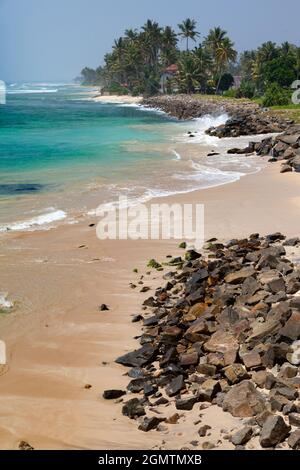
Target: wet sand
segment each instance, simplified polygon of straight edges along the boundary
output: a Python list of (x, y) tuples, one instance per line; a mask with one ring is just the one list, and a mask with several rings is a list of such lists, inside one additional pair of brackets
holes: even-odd
[[(148, 449), (154, 446), (177, 449), (188, 445), (193, 440), (201, 441), (196, 433), (197, 427), (192, 427), (182, 419), (178, 425), (168, 425), (167, 433), (150, 432), (146, 434), (138, 431), (136, 422), (122, 416), (120, 404), (104, 401), (101, 396), (104, 389), (126, 387), (128, 381), (124, 374), (127, 370), (113, 362), (116, 357), (138, 346), (133, 337), (140, 334), (139, 326), (131, 323), (131, 315), (141, 313), (141, 303), (152, 291), (145, 294), (129, 287), (130, 282), (137, 283), (141, 274), (145, 274), (147, 261), (152, 257), (162, 262), (167, 254), (175, 256), (181, 253), (177, 241), (98, 241), (94, 228), (87, 225), (97, 220), (84, 220), (75, 225), (62, 226), (49, 231), (14, 233), (2, 235), (0, 241), (0, 290), (9, 293), (9, 298), (17, 304), (13, 312), (0, 318), (1, 338), (7, 342), (8, 371), (0, 376), (0, 449), (16, 449), (20, 441), (25, 440), (37, 449)], [(245, 177), (237, 182), (213, 188), (151, 201), (156, 202), (205, 203), (205, 238), (217, 236), (220, 240), (246, 236), (253, 232), (268, 233), (280, 230), (289, 236), (300, 235), (300, 187), (298, 174), (279, 175), (279, 164), (269, 165), (259, 173)], [(239, 426), (239, 421), (215, 406), (203, 412), (202, 424), (208, 423), (214, 427), (210, 441), (216, 439), (221, 428), (232, 429)], [(160, 274), (152, 272), (150, 276), (145, 275), (144, 284), (154, 290), (160, 283)], [(164, 416), (171, 416), (175, 410), (172, 406), (162, 408)], [(103, 303), (110, 306), (109, 312), (100, 312), (98, 308)], [(220, 448), (231, 448), (231, 444), (226, 441)], [(199, 417), (199, 409), (195, 407), (194, 418)], [(134, 268), (138, 268), (139, 274), (132, 273)], [(92, 389), (85, 389), (86, 384), (92, 385)]]

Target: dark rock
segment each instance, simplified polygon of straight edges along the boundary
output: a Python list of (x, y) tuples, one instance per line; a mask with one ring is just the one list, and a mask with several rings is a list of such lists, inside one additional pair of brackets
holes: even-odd
[(166, 388), (166, 392), (169, 397), (172, 397), (178, 394), (184, 387), (184, 377), (181, 375), (178, 376), (172, 380)]
[(159, 321), (157, 317), (155, 316), (151, 316), (153, 317), (150, 317), (144, 320), (143, 324), (145, 325), (143, 326), (153, 326), (157, 325)]
[(145, 344), (143, 347), (135, 351), (126, 354), (118, 358), (115, 362), (122, 365), (129, 367), (138, 367), (143, 366), (147, 364), (153, 360), (157, 352), (157, 348), (149, 344)]
[(143, 378), (145, 377), (145, 373), (143, 369), (139, 367), (135, 367), (131, 369), (130, 369), (128, 373), (126, 374), (131, 378), (135, 378), (133, 379), (139, 378)]
[(102, 304), (99, 308), (100, 311), (109, 311), (109, 308), (106, 304)]
[(297, 427), (300, 427), (300, 413), (292, 413), (290, 414), (289, 415), (289, 421), (290, 425)]
[(246, 279), (254, 275), (255, 274), (255, 270), (252, 268), (244, 268), (239, 271), (228, 274), (225, 278), (225, 282), (229, 284), (240, 284), (246, 280), (244, 279)]
[(295, 432), (291, 433), (288, 439), (288, 443), (289, 447), (290, 447), (295, 450), (300, 450), (300, 430), (296, 430)]
[(105, 390), (103, 393), (103, 398), (109, 400), (117, 399), (121, 397), (126, 394), (126, 391), (120, 390)]
[(296, 238), (292, 238), (285, 241), (283, 245), (285, 246), (289, 246), (294, 247), (298, 245), (299, 243), (300, 245), (300, 238), (298, 237), (294, 237)]
[(199, 364), (201, 365), (197, 366), (197, 371), (201, 374), (213, 377), (216, 373), (217, 370), (216, 366), (209, 364)]
[(145, 396), (149, 396), (153, 395), (158, 391), (158, 387), (155, 385), (151, 383), (146, 383), (143, 388), (143, 389)]
[(186, 411), (192, 410), (194, 406), (197, 401), (197, 398), (194, 396), (190, 397), (180, 399), (176, 399), (175, 405), (177, 410), (188, 410)]
[(154, 403), (155, 406), (158, 406), (168, 404), (169, 402), (166, 398), (162, 397), (160, 398), (155, 402)]
[(137, 417), (143, 416), (146, 414), (145, 411), (142, 401), (137, 398), (133, 398), (127, 402), (123, 405), (122, 410), (123, 415), (127, 416), (131, 419), (133, 419)]
[(157, 428), (157, 427), (160, 423), (165, 421), (165, 418), (151, 417), (145, 417), (140, 425), (138, 429), (144, 432), (148, 432), (153, 429)]
[(201, 258), (201, 254), (200, 254), (194, 250), (188, 250), (185, 255), (186, 262), (187, 261), (193, 261), (198, 259)]
[(132, 323), (136, 323), (142, 321), (144, 319), (142, 315), (135, 315), (134, 317), (133, 315), (132, 322)]
[(197, 352), (192, 352), (194, 353), (188, 353), (180, 355), (180, 359), (179, 357), (181, 367), (182, 366), (186, 366), (197, 365), (199, 361), (199, 356)]
[(207, 425), (205, 425), (201, 427), (200, 428), (198, 431), (199, 436), (202, 437), (206, 437), (208, 431), (212, 429), (211, 426)]
[(281, 167), (280, 173), (284, 174), (290, 172), (292, 172), (293, 171), (293, 167), (291, 165), (287, 164), (283, 164)]
[(248, 426), (245, 426), (234, 434), (233, 435), (231, 438), (231, 442), (235, 445), (245, 445), (251, 438), (253, 434), (253, 430), (252, 427)]
[(20, 441), (19, 446), (18, 445), (19, 449), (19, 450), (24, 451), (28, 451), (28, 450), (30, 451), (35, 449), (27, 442), (25, 441)]
[(290, 433), (291, 427), (287, 425), (281, 416), (270, 416), (266, 421), (263, 426), (261, 433), (260, 439), (260, 443), (263, 448), (274, 447), (281, 442), (283, 442)]

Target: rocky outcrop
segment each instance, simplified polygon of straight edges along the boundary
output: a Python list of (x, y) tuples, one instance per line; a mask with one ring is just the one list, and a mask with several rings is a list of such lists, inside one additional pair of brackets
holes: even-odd
[(256, 103), (249, 101), (240, 101), (242, 102), (227, 99), (223, 99), (219, 97), (212, 97), (198, 98), (192, 95), (159, 95), (143, 99), (142, 105), (143, 106), (162, 110), (171, 116), (184, 120), (201, 117), (208, 114), (213, 115), (220, 115), (220, 113), (227, 113), (234, 118), (242, 115), (249, 115), (259, 111), (259, 107)]
[(281, 132), (286, 129), (290, 123), (279, 118), (267, 116), (265, 113), (261, 113), (258, 109), (252, 111), (244, 110), (239, 113), (239, 115), (230, 119), (224, 124), (217, 127), (212, 127), (206, 131), (207, 134), (221, 138), (226, 137), (237, 137), (242, 136), (275, 133)]
[(251, 154), (255, 152), (260, 156), (270, 156), (270, 162), (282, 161), (281, 169), (281, 173), (285, 173), (294, 171), (299, 172), (300, 170), (300, 125), (293, 124), (287, 127), (287, 129), (282, 133), (273, 137), (269, 137), (259, 142), (250, 142), (248, 146), (242, 149), (234, 148), (228, 151), (229, 154)]
[[(127, 388), (128, 397), (124, 397), (123, 413), (133, 419), (137, 419), (143, 432), (161, 428), (163, 422), (171, 423), (174, 419), (163, 414), (171, 403), (184, 414), (176, 415), (176, 423), (196, 407), (208, 407), (216, 405), (244, 422), (240, 432), (233, 434), (230, 440), (236, 446), (251, 444), (252, 437), (260, 436), (261, 447), (275, 447), (283, 444), (296, 449), (299, 445), (300, 407), (299, 396), (300, 378), (299, 359), (300, 319), (300, 268), (287, 258), (284, 245), (289, 242), (281, 233), (273, 233), (264, 238), (255, 233), (246, 239), (232, 240), (224, 245), (215, 240), (208, 242), (202, 253), (187, 252), (185, 257), (176, 258), (176, 267), (164, 275), (165, 282), (143, 306), (143, 315), (139, 316), (143, 324), (143, 332), (140, 337), (141, 348), (118, 359), (117, 362), (131, 368), (127, 374), (131, 379)], [(292, 246), (300, 246), (299, 240), (295, 238)], [(151, 419), (154, 411), (159, 419)]]

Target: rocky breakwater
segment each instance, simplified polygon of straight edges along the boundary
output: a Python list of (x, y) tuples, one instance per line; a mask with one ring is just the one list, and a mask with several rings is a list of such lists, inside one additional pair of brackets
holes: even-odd
[[(300, 377), (300, 268), (287, 258), (285, 250), (297, 250), (300, 245), (300, 238), (286, 240), (279, 232), (265, 237), (254, 234), (247, 239), (232, 240), (225, 244), (213, 239), (208, 242), (201, 253), (191, 250), (187, 251), (184, 257), (171, 260), (172, 270), (163, 275), (164, 283), (153, 296), (145, 300), (141, 314), (132, 319), (142, 323), (143, 332), (140, 337), (140, 348), (118, 358), (116, 362), (129, 368), (126, 396), (121, 398), (125, 391), (105, 391), (104, 398), (120, 398), (123, 414), (137, 421), (140, 431), (161, 430), (166, 426), (175, 424), (182, 419), (195, 429), (201, 439), (216, 426), (215, 421), (199, 427), (201, 420), (192, 418), (193, 412), (220, 406), (224, 412), (240, 419), (239, 427), (229, 434), (220, 435), (219, 443), (227, 439), (238, 449), (253, 448), (253, 441), (258, 448), (281, 448), (300, 449), (300, 403), (299, 399)], [(170, 417), (167, 411), (173, 407), (179, 411)], [(202, 448), (214, 447), (207, 442), (202, 444)]]
[(258, 109), (253, 112), (247, 110), (242, 110), (238, 116), (230, 118), (225, 124), (215, 127), (210, 128), (205, 132), (209, 135), (221, 138), (228, 137), (237, 137), (241, 136), (265, 134), (282, 132), (288, 128), (288, 126), (292, 124), (291, 121), (286, 121), (274, 116), (268, 116), (264, 113), (263, 113)]
[(219, 115), (222, 113), (227, 113), (233, 117), (251, 115), (259, 112), (259, 107), (257, 104), (250, 101), (241, 101), (211, 97), (199, 98), (192, 95), (162, 95), (160, 96), (155, 96), (143, 99), (142, 105), (146, 107), (159, 109), (174, 117), (183, 120), (198, 118), (208, 114), (213, 115)]
[(280, 161), (282, 162), (281, 169), (281, 173), (285, 173), (295, 171), (300, 172), (300, 124), (294, 124), (287, 127), (285, 131), (279, 135), (267, 138), (259, 142), (250, 142), (247, 147), (242, 149), (236, 148), (231, 149), (227, 152), (230, 154), (246, 154), (246, 155), (255, 153), (260, 156), (270, 156), (269, 162), (275, 162)]

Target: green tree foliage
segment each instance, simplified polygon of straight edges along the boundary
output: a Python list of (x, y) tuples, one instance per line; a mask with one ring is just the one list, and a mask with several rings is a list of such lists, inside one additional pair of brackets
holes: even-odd
[(266, 90), (263, 100), (263, 106), (267, 107), (274, 106), (281, 106), (289, 104), (290, 100), (290, 92), (281, 88), (278, 84), (279, 83), (271, 83)]
[[(87, 67), (82, 70), (82, 83), (99, 85), (110, 92), (151, 95), (159, 93), (161, 86), (161, 76), (165, 74), (165, 91), (171, 93), (175, 90), (188, 93), (200, 92), (205, 93), (227, 93), (233, 84), (233, 75), (239, 75), (242, 81), (239, 90), (233, 89), (232, 94), (236, 96), (250, 98), (267, 94), (266, 101), (272, 101), (270, 95), (279, 96), (278, 88), (289, 89), (294, 80), (300, 79), (300, 48), (287, 42), (277, 45), (270, 41), (263, 43), (257, 50), (249, 50), (242, 53), (237, 62), (237, 54), (234, 44), (229, 37), (226, 31), (219, 26), (211, 29), (202, 42), (197, 44), (194, 49), (190, 50), (191, 41), (196, 42), (200, 34), (197, 30), (197, 24), (194, 19), (188, 18), (178, 25), (178, 33), (170, 26), (161, 27), (157, 22), (150, 19), (139, 29), (127, 29), (121, 37), (115, 40), (111, 50), (104, 58), (104, 64), (95, 70)], [(180, 50), (180, 39), (185, 39), (185, 51)], [(172, 67), (170, 73), (168, 67), (174, 64), (179, 68), (176, 74), (176, 67)], [(286, 99), (287, 93), (281, 92)], [(270, 86), (276, 84), (276, 89)], [(279, 97), (274, 101), (281, 101)]]
[(189, 18), (188, 18), (181, 23), (177, 25), (180, 31), (179, 36), (180, 36), (186, 40), (186, 51), (189, 51), (189, 41), (190, 39), (194, 41), (195, 42), (197, 37), (201, 34), (196, 30), (197, 24), (195, 20)]
[(219, 84), (219, 90), (222, 91), (226, 91), (233, 86), (234, 82), (234, 79), (231, 73), (225, 73), (221, 76)]

